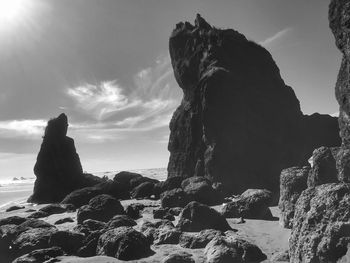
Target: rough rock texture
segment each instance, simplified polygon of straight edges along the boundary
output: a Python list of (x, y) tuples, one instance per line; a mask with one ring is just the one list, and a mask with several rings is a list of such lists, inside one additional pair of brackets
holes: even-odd
[(337, 47), (343, 53), (343, 57), (337, 81), (335, 90), (336, 98), (340, 106), (339, 111), (339, 117), (340, 135), (342, 139), (342, 144), (346, 149), (350, 149), (350, 120), (349, 122), (350, 114), (350, 84), (349, 79), (350, 57), (350, 35), (349, 28), (350, 10), (350, 6), (348, 1), (340, 0), (332, 0), (329, 7), (329, 19), (330, 27), (335, 37)]
[(217, 204), (220, 200), (220, 196), (218, 192), (212, 188), (212, 186), (211, 182), (207, 179), (203, 177), (191, 177), (182, 181), (181, 186), (191, 201), (196, 201), (205, 204), (209, 205), (213, 205)]
[(84, 187), (93, 185), (102, 180), (97, 177), (83, 174), (83, 172), (79, 157), (76, 151), (73, 139), (67, 136), (68, 120), (66, 114), (62, 114), (57, 117), (50, 120), (49, 119), (45, 132), (41, 146), (34, 169), (34, 172), (37, 178), (35, 182), (33, 193), (27, 202), (46, 203), (60, 202), (68, 194), (74, 190)]
[(206, 255), (207, 263), (220, 263), (237, 262), (242, 263), (249, 262), (261, 262), (267, 258), (265, 254), (261, 251), (259, 247), (244, 240), (239, 238), (229, 236), (229, 237), (220, 236), (213, 239), (205, 248), (204, 254)]
[(84, 220), (88, 219), (99, 220), (97, 221), (107, 222), (114, 216), (120, 214), (125, 214), (124, 209), (119, 201), (112, 197), (108, 195), (99, 195), (90, 200), (88, 205), (83, 206), (78, 210), (77, 215), (77, 220), (80, 225)]
[(294, 221), (290, 241), (289, 239), (290, 258), (290, 262), (301, 262), (305, 263), (318, 262), (335, 262), (346, 254), (350, 240), (350, 214), (349, 210), (350, 198), (350, 184), (337, 184), (326, 184), (305, 190), (301, 194), (295, 206), (295, 210)]
[(77, 207), (81, 207), (82, 205), (86, 205), (92, 198), (102, 194), (110, 195), (118, 199), (127, 199), (130, 197), (128, 188), (122, 183), (117, 181), (109, 180), (100, 183), (91, 187), (87, 187), (73, 191), (64, 198), (61, 203), (64, 204), (72, 204)]
[(131, 227), (136, 225), (136, 222), (132, 219), (126, 215), (116, 215), (110, 220), (108, 222), (106, 227), (109, 229), (116, 228), (122, 226), (129, 226)]
[(265, 189), (248, 189), (237, 198), (230, 202), (226, 204), (223, 208), (222, 213), (225, 217), (229, 217), (238, 218), (240, 217), (252, 219), (272, 219), (272, 215), (269, 207), (272, 202), (272, 193)]
[(180, 236), (179, 243), (182, 247), (192, 249), (203, 248), (214, 238), (218, 236), (222, 236), (223, 234), (221, 231), (212, 229), (207, 229), (203, 230), (198, 233), (191, 233), (185, 232)]
[[(291, 87), (286, 86), (280, 75), (279, 70), (268, 51), (259, 45), (247, 40), (245, 36), (232, 29), (222, 30), (210, 26), (204, 19), (197, 15), (194, 26), (187, 22), (177, 24), (171, 35), (169, 43), (170, 55), (175, 77), (184, 94), (181, 104), (174, 113), (170, 125), (171, 132), (168, 147), (170, 154), (168, 166), (169, 177), (178, 176), (186, 177), (204, 176), (214, 182), (221, 182), (228, 192), (240, 193), (249, 188), (264, 188), (278, 192), (279, 182), (278, 178), (282, 169), (305, 163), (315, 147), (326, 146), (338, 146), (340, 142), (336, 118), (322, 115), (303, 116), (299, 103)], [(314, 125), (308, 125), (311, 121)]]
[(48, 248), (49, 246), (49, 240), (51, 235), (57, 231), (57, 229), (51, 228), (32, 228), (19, 234), (13, 242), (13, 248), (14, 254), (20, 256), (28, 253), (34, 250)]
[(146, 198), (150, 198), (154, 193), (154, 183), (150, 182), (144, 182), (135, 187), (131, 192), (131, 197), (137, 199)]
[(278, 206), (280, 210), (281, 214), (280, 219), (280, 223), (283, 227), (290, 228), (292, 227), (295, 208), (295, 204), (303, 190), (307, 189), (307, 183), (310, 167), (304, 166), (306, 167), (294, 167), (285, 169), (281, 172), (280, 181), (280, 197)]
[(76, 253), (76, 252), (83, 244), (84, 236), (83, 234), (70, 231), (57, 231), (51, 235), (49, 241), (49, 245), (50, 247), (54, 247), (54, 246), (62, 248), (63, 250), (69, 254)]
[(331, 148), (325, 147), (321, 147), (314, 150), (312, 157), (310, 159), (311, 164), (312, 162), (312, 167), (309, 173), (308, 179), (307, 183), (308, 187), (314, 187), (318, 185), (329, 183), (333, 183), (338, 182), (337, 174), (338, 174), (336, 165), (336, 161), (337, 155), (339, 148), (335, 147)]
[(185, 252), (178, 252), (180, 253), (172, 254), (168, 256), (163, 259), (162, 263), (195, 263), (195, 262), (189, 253)]
[(118, 227), (120, 228), (113, 229), (106, 232), (99, 238), (96, 253), (97, 251), (97, 255), (104, 255), (114, 257), (118, 259), (125, 260), (134, 260), (146, 257), (151, 253), (150, 244), (144, 235), (130, 227)]
[(206, 205), (193, 201), (186, 205), (181, 214), (177, 227), (183, 231), (195, 232), (207, 229), (214, 229), (222, 231), (230, 230), (231, 229), (225, 218), (221, 214), (215, 210), (211, 208)]
[(64, 253), (61, 248), (57, 247), (50, 247), (52, 248), (41, 249), (35, 250), (31, 252), (20, 257), (13, 261), (13, 263), (36, 263), (47, 262), (51, 259), (64, 255)]
[(176, 188), (171, 190), (163, 192), (161, 195), (161, 204), (163, 208), (182, 207), (183, 207), (188, 204), (189, 200), (189, 199), (185, 192), (180, 188)]

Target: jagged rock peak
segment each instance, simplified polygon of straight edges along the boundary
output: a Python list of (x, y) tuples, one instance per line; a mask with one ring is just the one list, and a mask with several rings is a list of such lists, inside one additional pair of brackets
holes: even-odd
[(49, 120), (46, 128), (45, 131), (44, 139), (54, 139), (52, 138), (59, 139), (64, 139), (67, 133), (68, 125), (68, 119), (66, 114), (62, 113), (56, 118), (53, 118)]
[(170, 125), (171, 132), (168, 147), (170, 154), (168, 169), (168, 177), (180, 177), (204, 176), (214, 182), (222, 183), (231, 192), (240, 193), (249, 188), (264, 188), (278, 192), (279, 176), (282, 169), (292, 166), (303, 165), (310, 156), (314, 148), (322, 146), (337, 146), (339, 139), (336, 119), (329, 120), (323, 116), (303, 116), (299, 103), (292, 88), (286, 85), (281, 77), (280, 72), (270, 53), (264, 48), (248, 39), (242, 34), (232, 29), (219, 29), (209, 24), (198, 14), (193, 26), (188, 21), (177, 24), (169, 39), (169, 51), (175, 78), (184, 93), (182, 102), (173, 115)]

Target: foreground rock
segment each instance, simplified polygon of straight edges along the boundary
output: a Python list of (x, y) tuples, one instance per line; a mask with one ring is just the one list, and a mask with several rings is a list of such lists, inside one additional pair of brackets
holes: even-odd
[(106, 232), (99, 238), (97, 248), (97, 255), (104, 255), (114, 257), (118, 259), (125, 260), (134, 260), (143, 258), (149, 256), (151, 253), (150, 244), (146, 237), (141, 233), (137, 231), (130, 227), (119, 227), (114, 229), (113, 229)]
[(46, 262), (56, 257), (64, 255), (64, 253), (60, 248), (56, 247), (50, 247), (52, 248), (41, 249), (35, 250), (14, 260), (13, 263), (35, 263)]
[(289, 239), (290, 257), (290, 262), (303, 262), (307, 263), (316, 262), (337, 262), (337, 260), (346, 254), (350, 240), (350, 215), (349, 211), (350, 197), (350, 184), (325, 184), (314, 188), (310, 188), (304, 191), (300, 196), (295, 206), (295, 210), (294, 221), (290, 241)]
[(186, 205), (181, 214), (177, 227), (178, 228), (183, 231), (196, 232), (207, 229), (214, 229), (222, 231), (230, 230), (231, 229), (226, 220), (220, 213), (213, 209), (203, 204), (201, 204), (195, 201), (193, 201)]
[(265, 254), (255, 245), (248, 242), (242, 239), (233, 237), (215, 237), (205, 248), (204, 253), (206, 257), (207, 263), (214, 263), (237, 262), (261, 262), (267, 258)]
[(237, 198), (230, 202), (225, 205), (221, 213), (226, 217), (240, 218), (241, 217), (251, 219), (272, 219), (272, 215), (269, 207), (272, 202), (272, 194), (270, 191), (263, 189), (249, 189), (243, 193)]
[(179, 242), (182, 247), (193, 249), (204, 248), (210, 241), (216, 237), (222, 236), (223, 234), (221, 231), (212, 229), (205, 229), (207, 230), (203, 230), (198, 233), (183, 233), (180, 237), (180, 238)]
[(215, 191), (212, 187), (211, 181), (203, 177), (191, 177), (182, 181), (181, 186), (183, 190), (188, 197), (190, 201), (195, 201), (208, 205), (213, 205), (218, 204), (219, 200), (220, 202), (220, 197), (217, 191)]
[(120, 214), (125, 214), (124, 209), (118, 200), (108, 195), (100, 195), (90, 200), (89, 204), (81, 207), (78, 211), (77, 216), (77, 220), (80, 225), (84, 220), (88, 219), (99, 220), (97, 221), (107, 222), (114, 216)]
[(188, 204), (190, 200), (189, 199), (188, 195), (180, 188), (176, 188), (171, 190), (163, 192), (161, 195), (161, 206), (164, 208), (183, 207)]
[(87, 187), (73, 191), (62, 200), (61, 204), (72, 204), (77, 207), (80, 207), (87, 204), (93, 198), (99, 195), (104, 194), (110, 195), (117, 199), (130, 199), (129, 185), (125, 186), (125, 183), (119, 182), (120, 181), (107, 180), (91, 187)]
[(68, 194), (74, 190), (96, 184), (102, 180), (100, 178), (90, 175), (84, 175), (79, 157), (76, 151), (73, 138), (67, 137), (68, 120), (66, 114), (61, 114), (56, 118), (49, 120), (45, 132), (39, 154), (34, 168), (34, 172), (37, 178), (36, 179), (32, 196), (28, 200), (28, 202), (41, 203), (49, 203), (60, 202)]
[(323, 115), (303, 116), (299, 103), (291, 87), (287, 86), (281, 78), (279, 70), (268, 51), (259, 45), (247, 40), (245, 36), (232, 29), (223, 30), (212, 27), (198, 14), (194, 26), (188, 22), (176, 24), (169, 41), (170, 55), (175, 77), (184, 94), (181, 104), (174, 113), (170, 125), (171, 132), (168, 147), (170, 154), (168, 169), (169, 177), (178, 176), (184, 177), (203, 176), (214, 182), (221, 182), (226, 191), (240, 193), (249, 188), (268, 189), (278, 193), (280, 171), (287, 167), (304, 164), (315, 148), (322, 146), (338, 146), (340, 142), (336, 118)]
[(285, 169), (281, 172), (280, 183), (280, 198), (278, 207), (279, 207), (281, 213), (280, 222), (283, 227), (290, 228), (292, 227), (295, 208), (295, 204), (303, 190), (307, 189), (307, 183), (310, 167), (294, 167)]
[(182, 253), (172, 254), (170, 255), (163, 259), (162, 263), (195, 263), (195, 262), (189, 253), (185, 252), (180, 252)]
[(339, 148), (333, 147), (335, 148), (321, 147), (313, 151), (312, 158), (311, 156), (312, 167), (309, 174), (307, 183), (308, 187), (314, 187), (318, 185), (329, 183), (333, 183), (338, 182), (337, 174), (338, 174), (336, 166), (336, 158)]

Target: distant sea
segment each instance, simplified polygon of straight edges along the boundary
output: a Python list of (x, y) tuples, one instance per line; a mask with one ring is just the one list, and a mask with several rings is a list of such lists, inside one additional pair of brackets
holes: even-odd
[[(14, 180), (0, 181), (0, 211), (4, 210), (8, 207), (14, 205), (18, 205), (25, 204), (28, 197), (32, 194), (35, 178), (28, 178), (26, 179), (18, 180)], [(144, 176), (148, 177), (162, 181), (166, 179), (167, 175), (167, 168), (154, 168), (152, 169), (142, 169), (130, 170), (128, 171), (138, 173)], [(106, 176), (111, 179), (113, 179), (114, 175), (121, 171), (109, 171), (107, 172), (97, 172), (92, 174), (101, 177)]]

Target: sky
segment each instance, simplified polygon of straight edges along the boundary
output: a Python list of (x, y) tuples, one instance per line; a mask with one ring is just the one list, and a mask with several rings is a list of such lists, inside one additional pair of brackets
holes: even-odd
[(168, 125), (172, 114), (181, 101), (182, 93), (174, 78), (168, 51), (168, 42), (171, 31), (179, 21), (194, 21), (196, 13), (200, 13), (210, 24), (220, 28), (233, 28), (241, 32), (249, 39), (261, 44), (270, 51), (280, 69), (283, 80), (294, 89), (304, 114), (321, 113), (334, 114), (339, 110), (333, 93), (341, 58), (328, 25), (328, 0), (112, 0), (0, 0), (0, 178), (25, 177), (33, 176), (33, 168), (47, 120), (64, 112), (68, 115), (70, 125), (68, 133), (74, 140), (85, 171), (95, 172), (147, 168), (166, 167), (169, 156), (167, 149), (169, 130)]

